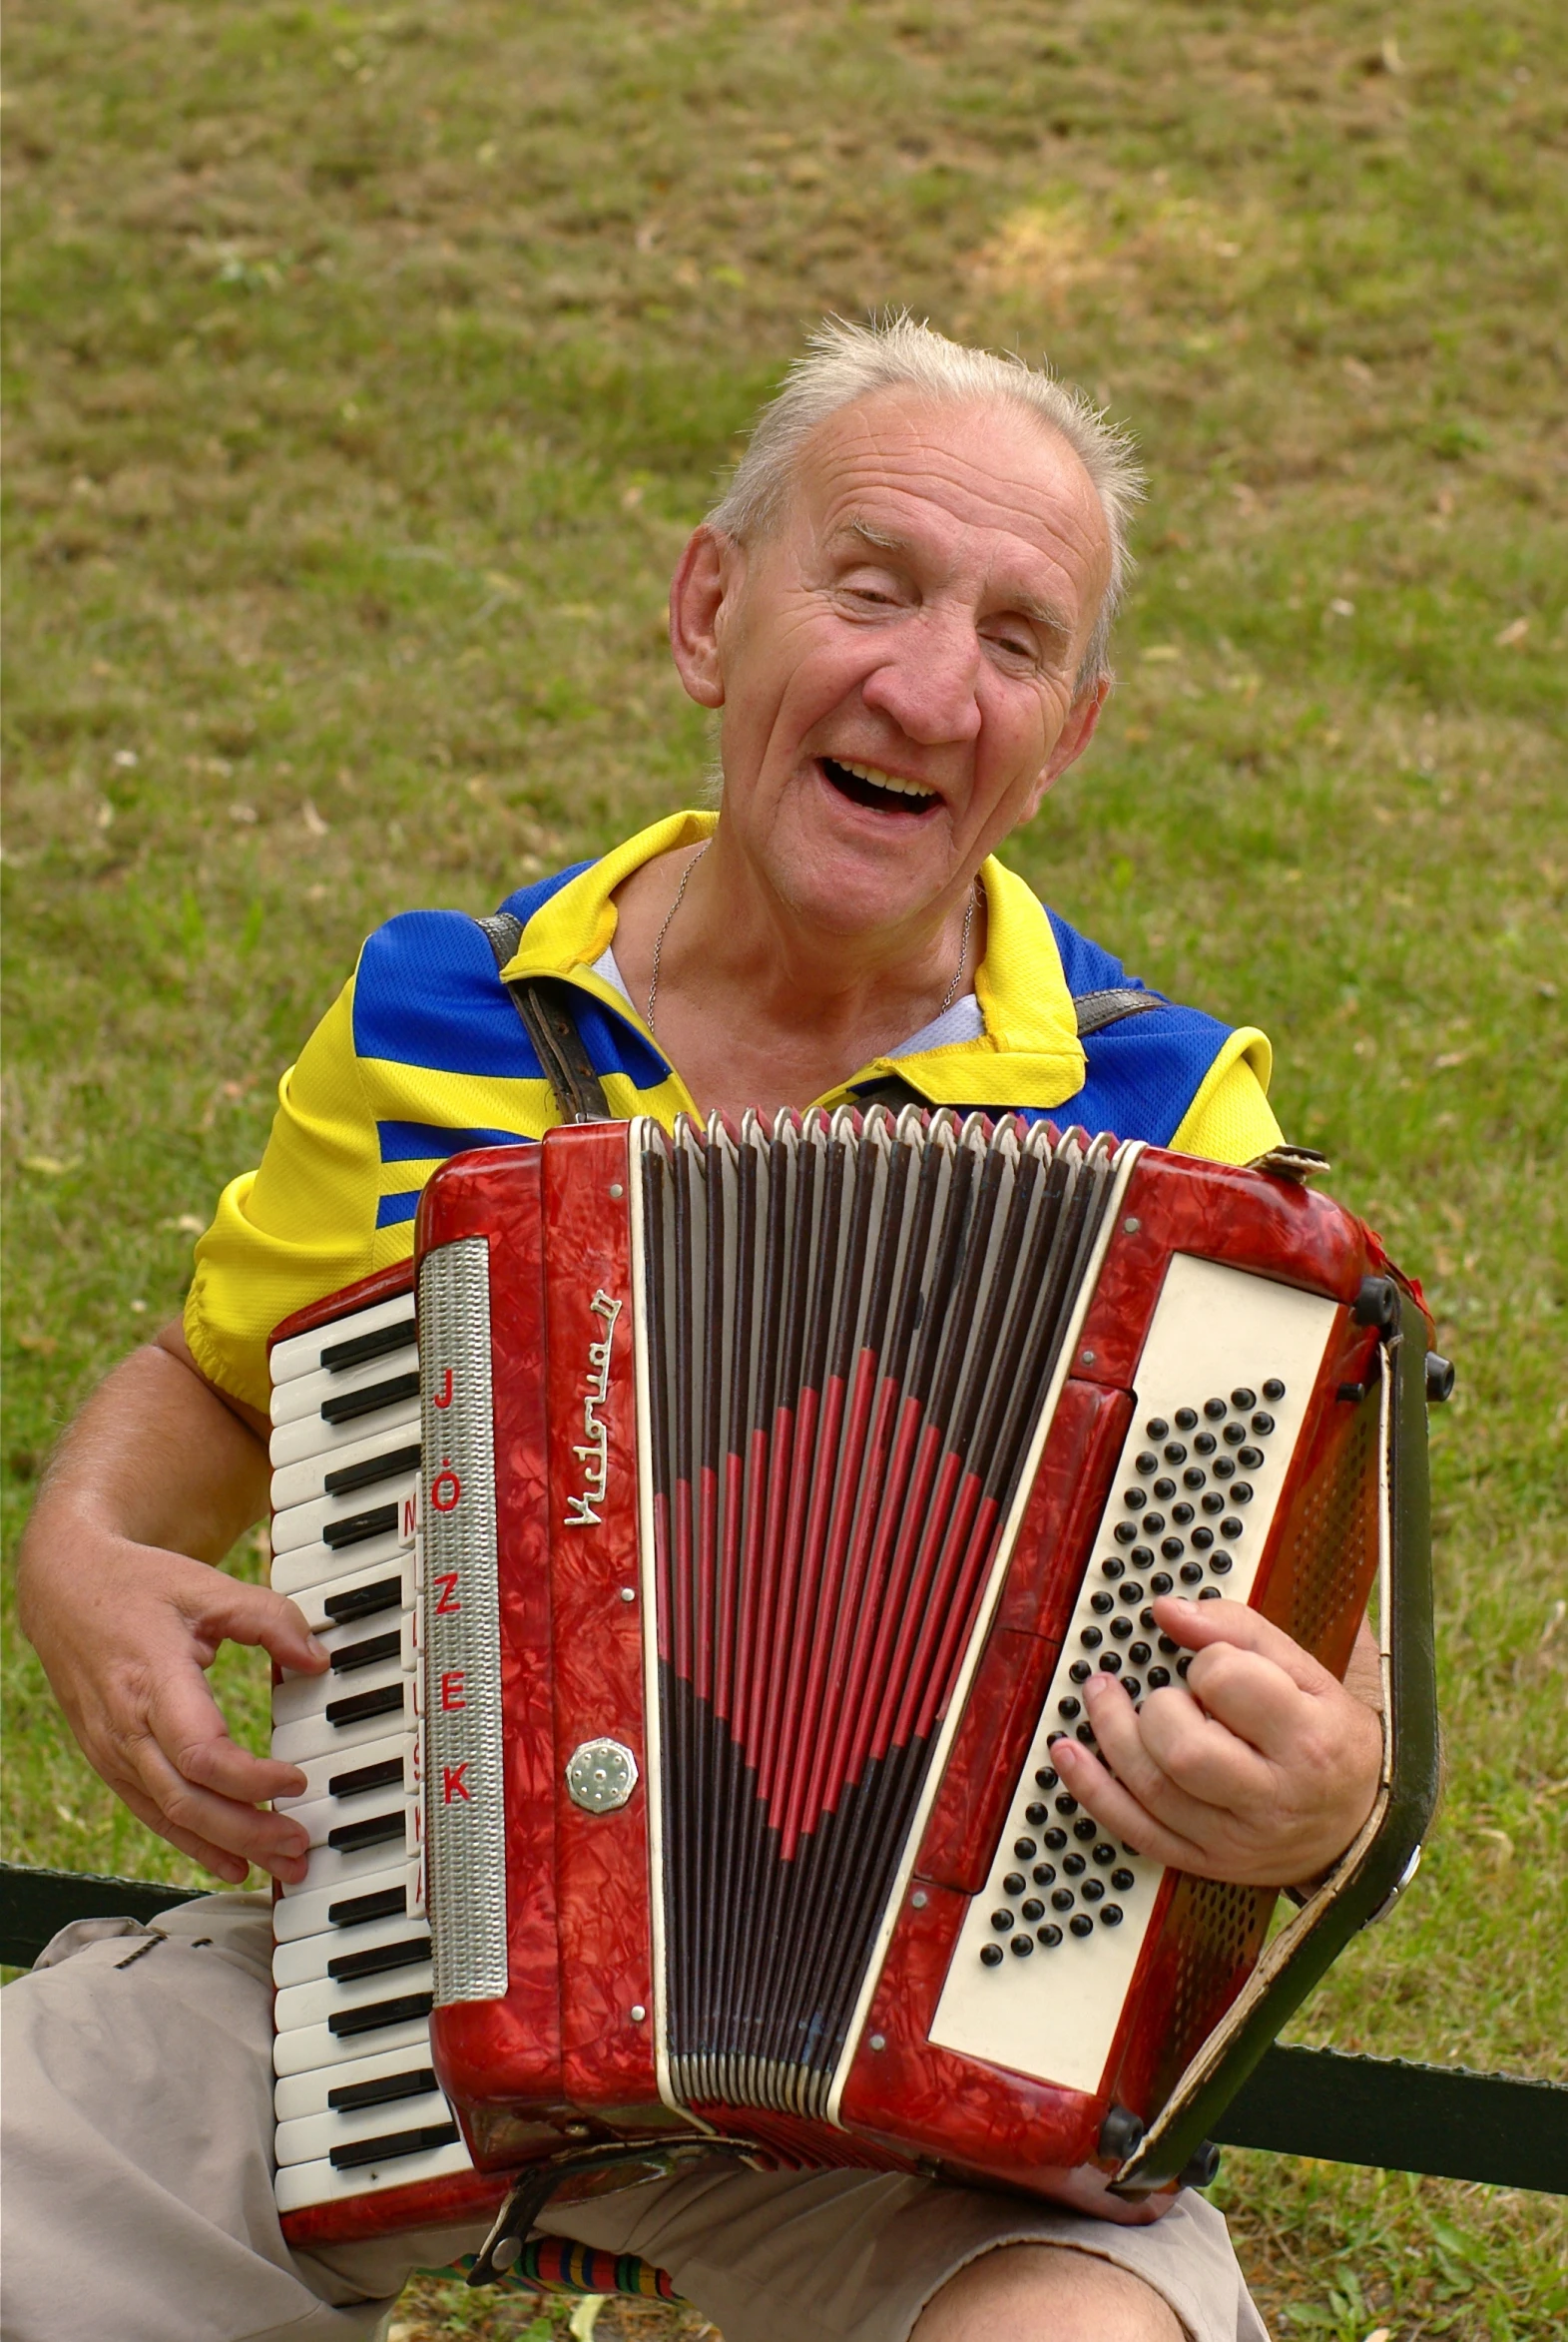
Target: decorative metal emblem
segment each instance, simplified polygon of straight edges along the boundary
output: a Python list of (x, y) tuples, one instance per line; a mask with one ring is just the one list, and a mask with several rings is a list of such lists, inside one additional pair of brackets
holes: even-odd
[(574, 1752), (566, 1765), (566, 1783), (573, 1802), (589, 1812), (602, 1813), (618, 1810), (628, 1803), (640, 1777), (634, 1752), (614, 1739), (602, 1738), (584, 1742)]

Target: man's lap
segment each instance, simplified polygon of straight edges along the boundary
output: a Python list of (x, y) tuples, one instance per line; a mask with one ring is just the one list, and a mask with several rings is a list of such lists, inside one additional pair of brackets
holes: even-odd
[[(278, 2230), (270, 2189), (269, 1929), (264, 1898), (227, 1895), (175, 1908), (148, 1931), (90, 1922), (55, 1940), (41, 1969), (0, 1995), (6, 2033), (7, 2262), (4, 2332), (8, 2342), (76, 2342), (87, 2333), (133, 2342), (367, 2342), (412, 2267), (444, 2264), (477, 2243), (477, 2232), (448, 2229), (304, 2255), (290, 2254)], [(1190, 2193), (1157, 2225), (1123, 2229), (1010, 2199), (901, 2177), (832, 2172), (768, 2176), (717, 2161), (684, 2176), (545, 2214), (552, 2231), (662, 2265), (732, 2342), (903, 2342), (921, 2308), (959, 2268), (990, 2248), (1016, 2240), (1063, 2245), (1127, 2268), (1167, 2299), (1198, 2342), (1263, 2342), (1221, 2215)]]

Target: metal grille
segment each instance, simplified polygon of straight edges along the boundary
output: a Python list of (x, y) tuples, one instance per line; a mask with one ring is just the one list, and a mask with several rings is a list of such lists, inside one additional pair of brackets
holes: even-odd
[(437, 2005), (501, 1998), (507, 1990), (503, 1746), (492, 1413), (488, 1246), (484, 1238), (465, 1238), (428, 1254), (420, 1269), (418, 1313), (424, 1473), (421, 1495), (423, 1572), (426, 1871), (434, 1950), (434, 1998)]

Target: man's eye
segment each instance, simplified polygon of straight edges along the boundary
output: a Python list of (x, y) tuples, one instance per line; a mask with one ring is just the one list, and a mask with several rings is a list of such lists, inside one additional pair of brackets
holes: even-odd
[(992, 641), (996, 648), (1013, 657), (1032, 662), (1037, 656), (1036, 646), (1032, 638), (993, 634)]

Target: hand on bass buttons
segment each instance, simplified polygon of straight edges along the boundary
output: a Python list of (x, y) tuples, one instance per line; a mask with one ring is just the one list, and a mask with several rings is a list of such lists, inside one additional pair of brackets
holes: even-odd
[(1139, 1710), (1114, 1676), (1097, 1672), (1083, 1688), (1099, 1754), (1064, 1736), (1051, 1751), (1064, 1785), (1105, 1829), (1153, 1860), (1202, 1876), (1238, 1884), (1276, 1886), (1307, 1883), (1337, 1861), (1365, 1822), (1376, 1794), (1382, 1747), (1380, 1719), (1283, 1631), (1244, 1604), (1226, 1600), (1197, 1603), (1166, 1595), (1154, 1604), (1161, 1631), (1195, 1652), (1184, 1682), (1149, 1693)]

